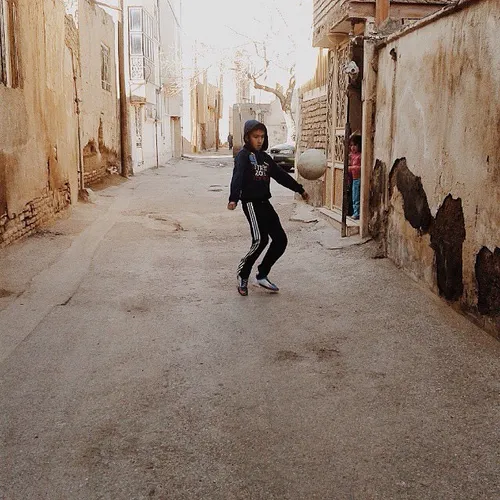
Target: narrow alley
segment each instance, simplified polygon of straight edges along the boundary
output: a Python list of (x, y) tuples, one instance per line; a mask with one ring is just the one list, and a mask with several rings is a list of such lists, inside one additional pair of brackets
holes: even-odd
[(500, 382), (500, 344), (386, 259), (376, 259), (372, 242), (334, 250), (335, 230), (323, 219), (310, 223), (291, 220), (297, 203), (289, 192), (275, 185), (273, 200), (290, 238), (289, 248), (271, 276), (283, 291), (273, 296), (252, 286), (248, 298), (237, 295), (235, 269), (250, 245), (247, 222), (240, 209), (232, 213), (226, 209), (232, 159), (213, 159), (180, 161), (96, 191), (92, 203), (76, 205), (69, 214), (33, 237), (5, 248), (0, 255), (0, 390), (0, 500), (51, 499), (407, 499), (492, 499), (500, 497)]

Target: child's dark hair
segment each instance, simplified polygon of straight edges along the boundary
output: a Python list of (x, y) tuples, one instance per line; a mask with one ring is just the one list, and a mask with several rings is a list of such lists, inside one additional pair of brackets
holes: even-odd
[(350, 137), (350, 139), (349, 144), (357, 146), (359, 152), (363, 151), (362, 150), (362, 140), (361, 135), (357, 134), (355, 134)]

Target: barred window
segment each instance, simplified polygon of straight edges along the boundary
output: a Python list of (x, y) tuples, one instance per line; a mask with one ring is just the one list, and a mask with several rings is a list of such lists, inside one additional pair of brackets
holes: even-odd
[(103, 44), (101, 44), (101, 78), (102, 88), (107, 91), (111, 91), (111, 82), (110, 59), (110, 48)]

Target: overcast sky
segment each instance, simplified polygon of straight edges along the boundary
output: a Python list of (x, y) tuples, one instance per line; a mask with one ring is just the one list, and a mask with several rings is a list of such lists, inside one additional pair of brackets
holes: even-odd
[[(228, 70), (233, 62), (234, 47), (240, 46), (248, 50), (253, 55), (255, 51), (251, 39), (266, 40), (271, 53), (280, 53), (279, 59), (287, 61), (291, 48), (295, 44), (298, 50), (293, 58), (298, 59), (297, 76), (299, 85), (311, 77), (315, 58), (315, 53), (311, 47), (312, 0), (183, 0), (182, 14), (184, 66), (187, 75), (192, 74), (193, 67), (195, 40), (197, 45), (199, 67), (209, 67), (209, 79), (215, 84), (221, 61)], [(234, 103), (235, 93), (232, 71), (225, 70), (224, 116), (221, 134), (223, 139), (226, 134), (227, 108)], [(276, 81), (282, 81), (287, 77), (276, 67), (271, 73), (267, 83), (274, 87)], [(266, 93), (260, 93), (257, 98), (263, 102), (269, 102), (273, 97)], [(189, 115), (189, 101), (185, 99), (185, 128), (189, 128), (186, 119)], [(293, 44), (289, 37), (293, 37)]]

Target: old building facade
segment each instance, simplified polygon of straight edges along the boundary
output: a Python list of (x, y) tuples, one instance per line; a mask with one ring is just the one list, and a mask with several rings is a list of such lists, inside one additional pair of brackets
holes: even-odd
[(199, 152), (214, 149), (218, 147), (220, 143), (219, 125), (221, 118), (223, 107), (221, 89), (216, 85), (209, 83), (206, 72), (201, 79), (193, 77), (191, 87), (191, 138), (192, 152)]
[(71, 46), (66, 30), (64, 5), (60, 1), (46, 0), (35, 0), (28, 2), (10, 1), (0, 3), (0, 54), (1, 58), (0, 89), (0, 194), (0, 246), (4, 246), (31, 233), (78, 199), (78, 122), (75, 98), (74, 72), (77, 55)]
[(82, 135), (81, 142), (83, 150), (84, 180), (85, 186), (91, 185), (100, 180), (112, 170), (119, 170), (119, 154), (120, 146), (116, 51), (115, 40), (116, 31), (113, 18), (101, 8), (88, 0), (79, 0), (79, 9), (78, 18), (80, 47), (81, 95), (82, 102), (81, 109)]
[(83, 172), (81, 185), (90, 186), (100, 181), (111, 171), (116, 171), (120, 168), (119, 153), (120, 147), (116, 47), (116, 35), (115, 22), (110, 14), (90, 0), (67, 0), (65, 4), (67, 13), (75, 24), (75, 35), (78, 53), (77, 81), (80, 116), (80, 137)]
[(180, 157), (182, 153), (182, 132), (181, 127), (182, 105), (182, 82), (180, 30), (181, 26), (181, 0), (144, 0), (136, 1), (126, 0), (124, 16), (126, 29), (124, 30), (126, 59), (125, 63), (126, 85), (126, 92), (129, 97), (130, 136), (131, 134), (133, 171), (137, 173), (145, 169), (163, 165), (172, 158)]

